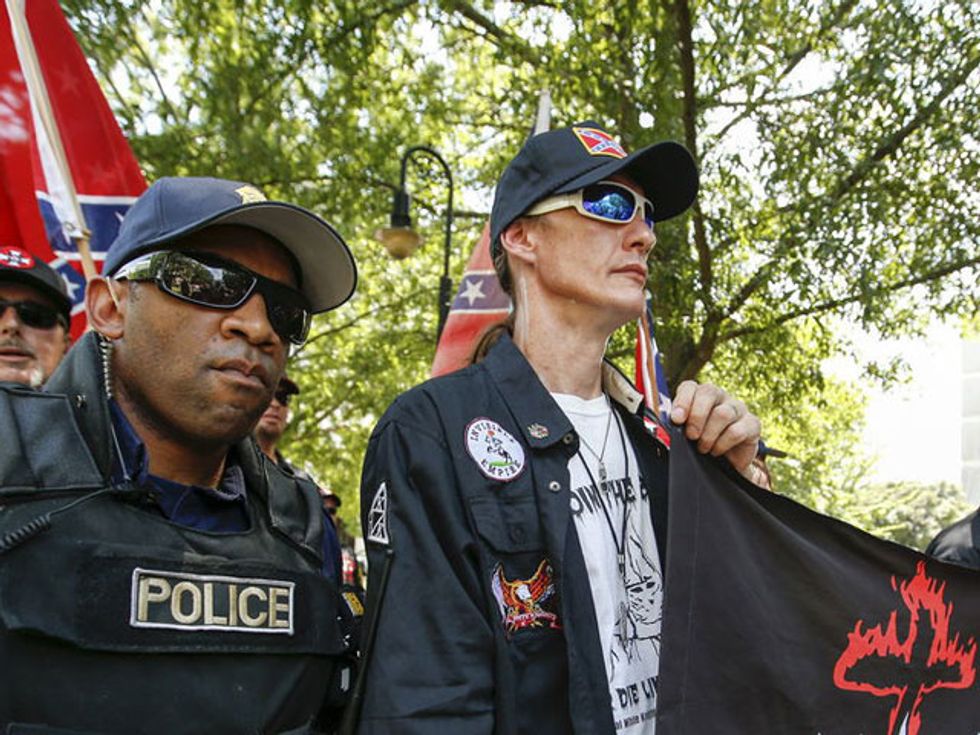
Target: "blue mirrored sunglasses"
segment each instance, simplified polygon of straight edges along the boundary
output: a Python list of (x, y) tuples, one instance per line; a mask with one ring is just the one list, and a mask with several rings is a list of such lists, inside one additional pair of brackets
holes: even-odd
[(654, 225), (654, 207), (648, 199), (623, 184), (611, 181), (601, 181), (570, 193), (551, 196), (539, 202), (526, 213), (530, 215), (538, 215), (571, 207), (584, 216), (601, 221), (619, 224), (630, 223), (641, 209), (645, 223), (652, 229)]

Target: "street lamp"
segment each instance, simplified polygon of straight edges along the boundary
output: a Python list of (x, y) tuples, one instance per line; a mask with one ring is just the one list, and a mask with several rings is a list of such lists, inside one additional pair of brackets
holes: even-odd
[(453, 180), (448, 164), (435, 150), (427, 146), (413, 146), (406, 151), (401, 160), (400, 184), (394, 195), (390, 223), (390, 227), (377, 230), (375, 236), (385, 247), (390, 255), (396, 259), (402, 259), (411, 255), (422, 241), (421, 236), (413, 229), (409, 210), (411, 199), (406, 190), (406, 172), (409, 159), (416, 153), (425, 154), (437, 160), (442, 167), (448, 181), (448, 195), (445, 216), (445, 228), (443, 270), (439, 287), (439, 306), (437, 336), (437, 342), (443, 330), (449, 310), (452, 283), (449, 277), (449, 266), (453, 213)]

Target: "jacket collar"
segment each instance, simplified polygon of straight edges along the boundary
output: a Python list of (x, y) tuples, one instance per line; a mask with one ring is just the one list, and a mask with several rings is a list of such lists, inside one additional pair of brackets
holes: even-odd
[[(111, 419), (105, 384), (103, 354), (98, 334), (89, 331), (75, 344), (43, 388), (44, 393), (63, 394), (68, 398), (81, 433), (105, 480), (109, 481), (112, 459)], [(272, 525), (317, 557), (321, 557), (322, 524), (308, 522), (310, 518), (322, 513), (316, 492), (303, 493), (291, 478), (279, 471), (260, 451), (251, 436), (247, 436), (235, 446), (235, 452), (244, 475), (249, 494), (253, 493), (265, 500)]]
[(108, 479), (111, 467), (110, 413), (104, 387), (103, 361), (97, 333), (90, 331), (81, 338), (68, 352), (57, 369), (43, 387), (43, 393), (64, 394), (68, 398), (81, 433), (103, 477)]
[[(551, 396), (521, 351), (516, 346), (509, 334), (504, 333), (483, 362), (518, 422), (526, 443), (533, 448), (545, 448), (559, 441), (573, 430), (570, 421)], [(636, 414), (642, 404), (642, 396), (622, 373), (608, 361), (602, 361), (602, 387), (610, 398), (632, 414)]]
[[(71, 348), (57, 369), (43, 387), (43, 392), (53, 394), (63, 394), (68, 397), (83, 437), (103, 476), (108, 479), (112, 470), (113, 447), (109, 401), (106, 391), (105, 363), (99, 335), (93, 331), (89, 331)], [(247, 436), (238, 446), (238, 458), (252, 457), (254, 450)], [(243, 462), (247, 472), (262, 477), (258, 461)], [(262, 495), (266, 494), (265, 482), (259, 482), (257, 489)]]

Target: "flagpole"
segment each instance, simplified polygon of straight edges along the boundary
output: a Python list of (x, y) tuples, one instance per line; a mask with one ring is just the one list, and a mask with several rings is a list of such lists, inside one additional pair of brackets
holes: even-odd
[(549, 131), (551, 126), (552, 103), (550, 89), (546, 87), (539, 94), (534, 128), (532, 135), (535, 135)]
[(641, 333), (642, 368), (644, 373), (644, 390), (646, 397), (652, 404), (651, 408), (660, 419), (661, 409), (659, 395), (659, 389), (656, 379), (656, 368), (654, 363), (652, 347), (650, 340), (650, 325), (648, 319), (648, 312), (645, 308), (643, 313), (638, 320), (637, 326)]
[(71, 233), (81, 259), (83, 272), (87, 281), (98, 275), (89, 245), (90, 233), (84, 217), (57, 124), (55, 119), (26, 17), (26, 0), (5, 0), (6, 5), (21, 64), (30, 93), (30, 97), (49, 141), (80, 230)]

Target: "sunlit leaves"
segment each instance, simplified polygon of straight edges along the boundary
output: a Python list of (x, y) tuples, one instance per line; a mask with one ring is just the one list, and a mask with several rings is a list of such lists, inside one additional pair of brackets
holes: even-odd
[[(861, 396), (822, 375), (821, 359), (847, 347), (827, 324), (842, 320), (889, 337), (917, 330), (931, 315), (977, 314), (980, 243), (980, 5), (970, 0), (877, 2), (873, 0), (648, 2), (437, 0), (153, 0), (64, 0), (64, 6), (147, 173), (217, 175), (254, 181), (273, 195), (308, 206), (341, 229), (354, 251), (362, 274), (354, 301), (315, 323), (317, 338), (298, 355), (294, 369), (304, 389), (290, 436), (290, 449), (345, 498), (353, 494), (368, 428), (395, 395), (425, 377), (432, 353), (446, 186), (439, 169), (421, 160), (407, 172), (415, 221), (428, 240), (412, 259), (393, 263), (370, 237), (386, 220), (402, 154), (410, 145), (429, 144), (444, 154), (454, 172), (456, 221), (451, 268), (456, 279), (488, 212), (493, 182), (530, 130), (537, 94), (550, 87), (556, 125), (591, 117), (615, 130), (632, 149), (663, 138), (686, 140), (685, 114), (690, 121), (703, 176), (699, 212), (660, 225), (649, 281), (669, 375), (713, 377), (757, 406), (775, 440), (803, 457), (794, 487), (802, 487), (856, 452), (838, 436), (853, 437), (860, 418)], [(684, 93), (684, 27), (691, 27), (692, 88)], [(611, 342), (612, 352), (628, 363), (632, 336), (626, 329)], [(895, 376), (895, 366), (878, 367), (882, 381)], [(699, 253), (694, 224), (704, 233)], [(843, 470), (830, 481), (844, 487)]]

